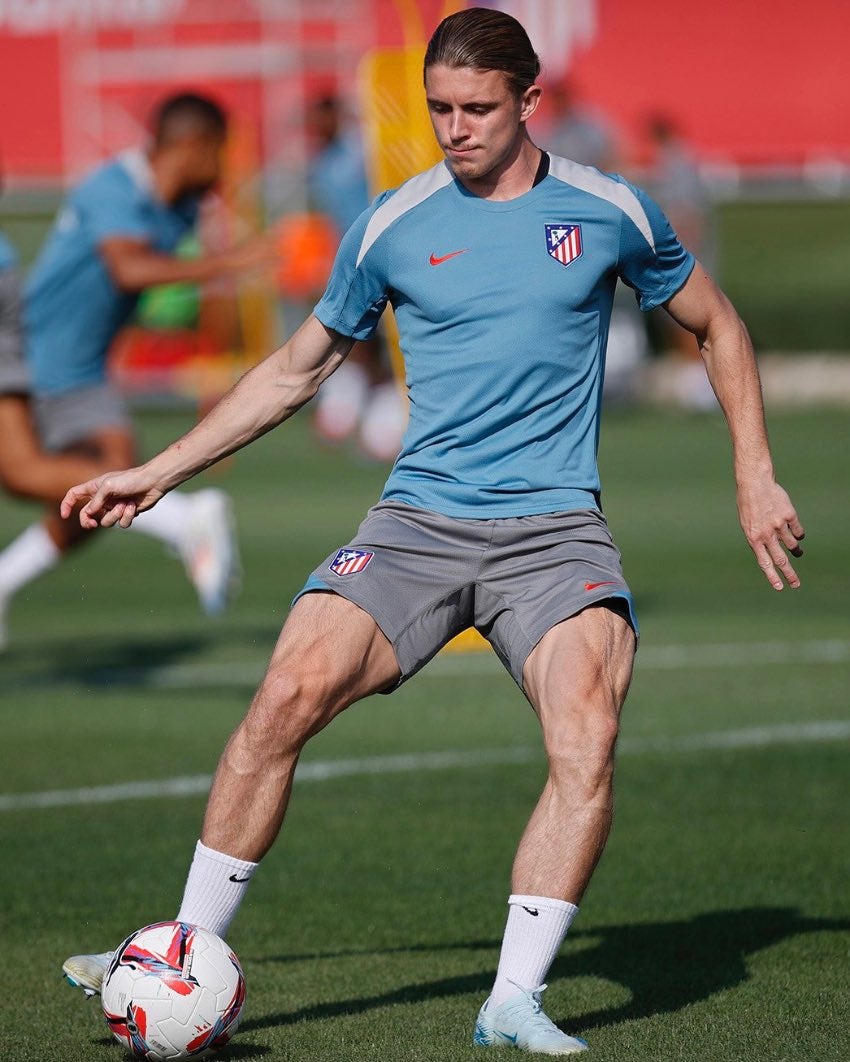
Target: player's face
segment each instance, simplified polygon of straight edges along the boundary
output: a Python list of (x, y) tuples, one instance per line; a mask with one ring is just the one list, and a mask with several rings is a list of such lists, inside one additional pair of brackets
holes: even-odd
[(203, 194), (217, 185), (221, 178), (225, 143), (223, 138), (211, 135), (207, 136), (195, 136), (187, 138), (184, 154), (184, 193)]
[(425, 80), (426, 98), (436, 138), (453, 172), (459, 179), (473, 183), (485, 179), (495, 180), (516, 158), (525, 135), (525, 123), (536, 108), (541, 89), (534, 85), (519, 97), (513, 92), (506, 77), (501, 71), (439, 65), (427, 67)]

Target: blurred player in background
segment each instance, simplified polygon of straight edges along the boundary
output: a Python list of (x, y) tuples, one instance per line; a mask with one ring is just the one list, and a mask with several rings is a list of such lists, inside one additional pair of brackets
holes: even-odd
[[(181, 94), (165, 100), (156, 113), (152, 142), (147, 148), (127, 151), (103, 164), (73, 189), (58, 216), (25, 286), (23, 311), (25, 348), (32, 389), (32, 406), (41, 442), (48, 451), (86, 461), (95, 468), (129, 467), (137, 460), (135, 439), (126, 403), (107, 377), (108, 354), (113, 339), (132, 314), (141, 291), (151, 286), (180, 281), (202, 282), (256, 268), (269, 257), (265, 243), (253, 242), (231, 251), (192, 260), (173, 255), (179, 240), (195, 225), (201, 199), (219, 180), (227, 128), (226, 115), (214, 101), (198, 94)], [(162, 541), (182, 558), (205, 612), (216, 613), (225, 606), (238, 563), (228, 497), (218, 489), (206, 489), (190, 495), (173, 494), (161, 511), (139, 521), (138, 530)], [(52, 507), (41, 521), (30, 526), (0, 554), (0, 632), (12, 595), (55, 565), (83, 536)], [(18, 474), (26, 479), (29, 469), (21, 467)]]
[(618, 169), (619, 152), (617, 138), (611, 125), (600, 111), (578, 101), (575, 86), (567, 79), (561, 79), (548, 86), (547, 91), (551, 117), (547, 137), (547, 144), (552, 153), (598, 169), (604, 172), (612, 172)]
[[(614, 748), (636, 647), (636, 621), (617, 550), (601, 510), (596, 455), (606, 333), (618, 274), (634, 289), (644, 310), (661, 304), (697, 337), (732, 433), (740, 522), (765, 575), (776, 590), (800, 584), (785, 550), (798, 554), (803, 530), (786, 492), (775, 482), (766, 435), (757, 369), (745, 328), (729, 302), (679, 242), (656, 203), (624, 180), (538, 150), (525, 129), (540, 100), (539, 61), (522, 26), (507, 14), (472, 7), (441, 22), (425, 56), (425, 88), (432, 124), (446, 161), (378, 198), (344, 238), (327, 292), (294, 338), (245, 376), (197, 428), (146, 465), (76, 487), (62, 505), (66, 515), (79, 503), (84, 526), (129, 524), (181, 482), (283, 421), (313, 396), (358, 340), (372, 334), (388, 300), (396, 309), (411, 396), (411, 424), (382, 496), (354, 537), (315, 569), (293, 606), (261, 687), (219, 762), (178, 919), (225, 935), (254, 872), (281, 828), (299, 755), (306, 741), (362, 696), (396, 689), (459, 632), (473, 625), (485, 635), (539, 716), (549, 777), (516, 852), (506, 930), (493, 990), (477, 1016), (474, 1044), (558, 1055), (584, 1051), (587, 1043), (558, 1029), (541, 1010), (543, 984), (606, 843), (612, 817)], [(70, 958), (64, 969), (74, 983), (98, 992), (108, 954)]]
[[(359, 430), (359, 444), (368, 455), (380, 460), (393, 460), (398, 453), (407, 419), (406, 403), (388, 366), (379, 331), (367, 340), (357, 344), (346, 361), (322, 389), (317, 398), (314, 425), (320, 437), (329, 442), (342, 442)], [(307, 130), (316, 147), (308, 168), (307, 183), (311, 203), (332, 221), (340, 239), (369, 204), (370, 198), (362, 142), (358, 129), (347, 119), (342, 101), (336, 95), (322, 94), (310, 103), (307, 115)]]
[[(584, 165), (594, 167), (603, 172), (614, 172), (620, 169), (620, 147), (614, 127), (600, 110), (580, 100), (576, 86), (567, 78), (556, 81), (546, 89), (550, 107), (550, 123), (546, 136), (547, 148), (554, 154)], [(643, 317), (623, 284), (618, 284), (609, 327), (606, 360), (605, 397), (624, 402), (633, 398), (639, 369), (649, 353), (647, 333)]]
[[(712, 203), (709, 191), (700, 173), (697, 159), (671, 117), (662, 113), (649, 116), (646, 126), (650, 152), (648, 184), (653, 194), (664, 210), (681, 241), (708, 268), (713, 270), (715, 255)], [(680, 371), (677, 383), (679, 403), (685, 408), (697, 411), (718, 410), (716, 398), (704, 371), (697, 346), (692, 335), (668, 315), (661, 315), (661, 326), (666, 346), (680, 360)]]
[[(66, 491), (82, 476), (98, 474), (103, 465), (82, 455), (68, 454), (53, 454), (44, 450), (38, 438), (33, 420), (30, 396), (30, 378), (24, 355), (21, 286), (17, 266), (17, 255), (8, 240), (0, 232), (0, 487), (21, 499), (47, 502), (55, 514)], [(6, 644), (5, 608), (0, 607), (0, 648)]]
[[(56, 455), (47, 452), (40, 446), (31, 415), (29, 375), (24, 357), (20, 282), (17, 267), (17, 255), (8, 240), (0, 232), (0, 485), (11, 494), (24, 499), (49, 502), (56, 508), (67, 490), (89, 469), (91, 474), (97, 474), (98, 464), (83, 457)], [(4, 637), (0, 630), (0, 645)]]

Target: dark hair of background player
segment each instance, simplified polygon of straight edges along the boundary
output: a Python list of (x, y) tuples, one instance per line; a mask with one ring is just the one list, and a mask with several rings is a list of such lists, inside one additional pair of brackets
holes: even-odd
[(187, 92), (167, 97), (158, 107), (153, 118), (152, 126), (155, 145), (160, 146), (182, 137), (188, 133), (216, 139), (224, 139), (227, 131), (227, 116), (222, 107), (208, 96)]

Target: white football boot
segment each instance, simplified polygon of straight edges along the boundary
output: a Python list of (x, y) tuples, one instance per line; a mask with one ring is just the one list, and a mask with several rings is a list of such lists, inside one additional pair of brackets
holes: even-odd
[(223, 611), (238, 588), (241, 568), (230, 499), (222, 490), (212, 488), (199, 491), (190, 496), (191, 512), (180, 554), (187, 572), (196, 590), (202, 608), (207, 615), (215, 615)]
[(71, 986), (81, 988), (87, 997), (100, 994), (103, 980), (114, 952), (110, 951), (105, 953), (76, 955), (68, 958), (63, 965), (62, 969), (65, 977)]
[(473, 1035), (473, 1045), (483, 1047), (514, 1047), (527, 1052), (558, 1056), (579, 1053), (589, 1049), (586, 1041), (563, 1033), (543, 1012), (540, 997), (547, 986), (543, 984), (530, 992), (520, 988), (517, 994), (497, 1007), (488, 1007), (489, 999), (481, 1008)]

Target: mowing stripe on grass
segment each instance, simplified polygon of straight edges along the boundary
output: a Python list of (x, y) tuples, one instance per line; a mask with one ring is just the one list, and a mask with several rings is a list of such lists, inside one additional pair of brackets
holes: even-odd
[[(840, 664), (850, 661), (850, 640), (838, 639), (820, 639), (801, 642), (754, 642), (692, 644), (644, 646), (636, 655), (636, 670), (671, 670), (693, 668), (727, 668), (809, 663), (828, 664)], [(483, 652), (474, 654), (443, 654), (427, 667), (425, 675), (448, 675), (489, 673), (502, 667), (495, 654)]]
[[(296, 776), (296, 782), (318, 781), (360, 775), (376, 775), (523, 763), (542, 760), (541, 748), (534, 746), (521, 746), (513, 748), (462, 750), (321, 761), (299, 765)], [(746, 728), (672, 737), (642, 738), (624, 738), (619, 745), (619, 754), (666, 753), (730, 749), (760, 748), (774, 745), (804, 742), (827, 742), (850, 738), (850, 720), (825, 721)], [(207, 793), (211, 782), (210, 774), (73, 789), (0, 795), (0, 812), (31, 809), (112, 803), (129, 800), (192, 796)]]
[[(735, 643), (646, 646), (638, 652), (636, 667), (642, 670), (669, 670), (693, 667), (719, 668), (807, 663), (837, 664), (850, 661), (850, 640), (827, 639), (802, 642)], [(158, 688), (191, 688), (197, 686), (229, 686), (256, 685), (262, 677), (266, 665), (255, 663), (214, 665), (202, 664), (171, 665), (136, 674), (141, 684)], [(423, 677), (488, 674), (502, 671), (502, 666), (495, 654), (489, 651), (439, 654), (422, 673)], [(113, 671), (108, 674), (117, 680), (119, 672)]]
[[(254, 688), (265, 672), (265, 660), (224, 662), (198, 662), (146, 667), (108, 668), (58, 668), (54, 670), (5, 671), (4, 690), (66, 686), (71, 683), (83, 686), (106, 687), (126, 686), (141, 689), (205, 689)], [(850, 639), (821, 639), (802, 642), (772, 642), (696, 644), (644, 646), (637, 655), (636, 669), (640, 671), (696, 668), (726, 668), (810, 664), (836, 665), (850, 662)], [(503, 670), (498, 658), (490, 651), (439, 654), (421, 674), (425, 678), (490, 675)]]

